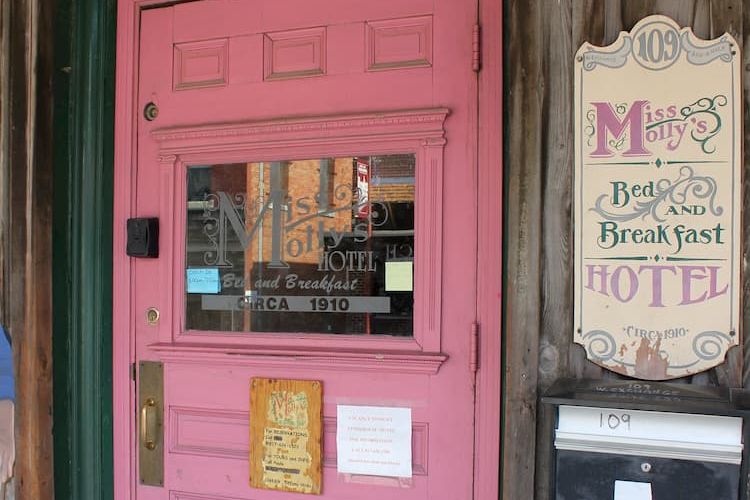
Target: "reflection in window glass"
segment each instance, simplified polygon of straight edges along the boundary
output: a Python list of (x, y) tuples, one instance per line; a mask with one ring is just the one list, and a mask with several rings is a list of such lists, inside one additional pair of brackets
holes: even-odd
[(187, 168), (186, 327), (191, 330), (357, 334), (413, 336), (413, 283), (415, 160), (414, 154), (195, 166)]

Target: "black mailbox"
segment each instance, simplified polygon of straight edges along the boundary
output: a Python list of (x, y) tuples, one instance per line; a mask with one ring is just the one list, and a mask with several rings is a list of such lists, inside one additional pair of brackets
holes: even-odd
[(552, 463), (553, 499), (560, 500), (747, 500), (749, 479), (745, 448), (750, 430), (750, 396), (746, 391), (665, 383), (633, 381), (594, 381), (565, 379), (559, 381), (542, 397), (542, 403), (555, 406), (554, 451)]

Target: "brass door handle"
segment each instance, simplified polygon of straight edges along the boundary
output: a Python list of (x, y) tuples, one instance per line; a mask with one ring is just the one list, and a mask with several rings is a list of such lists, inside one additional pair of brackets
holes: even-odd
[(157, 411), (156, 401), (152, 398), (147, 398), (141, 408), (140, 423), (140, 438), (142, 446), (149, 450), (154, 450), (156, 447), (156, 409)]

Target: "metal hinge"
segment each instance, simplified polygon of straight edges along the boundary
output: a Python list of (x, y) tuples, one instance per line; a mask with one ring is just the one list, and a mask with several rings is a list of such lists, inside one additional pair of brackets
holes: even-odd
[(472, 43), (472, 68), (474, 72), (479, 72), (481, 68), (481, 42), (480, 44), (481, 36), (481, 30), (479, 24), (475, 24), (473, 28)]
[(473, 322), (471, 327), (470, 364), (470, 369), (472, 373), (477, 373), (479, 366), (479, 325), (477, 322)]
[(131, 363), (131, 377), (132, 381), (136, 382), (136, 365), (135, 363)]

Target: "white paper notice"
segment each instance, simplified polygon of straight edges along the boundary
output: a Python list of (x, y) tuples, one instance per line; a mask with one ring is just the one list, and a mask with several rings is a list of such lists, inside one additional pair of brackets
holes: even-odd
[(338, 472), (345, 473), (394, 477), (412, 477), (412, 452), (411, 448), (412, 430), (411, 408), (397, 408), (338, 405), (337, 410), (337, 462)]
[(616, 480), (615, 483), (614, 500), (652, 500), (651, 483), (623, 481)]

